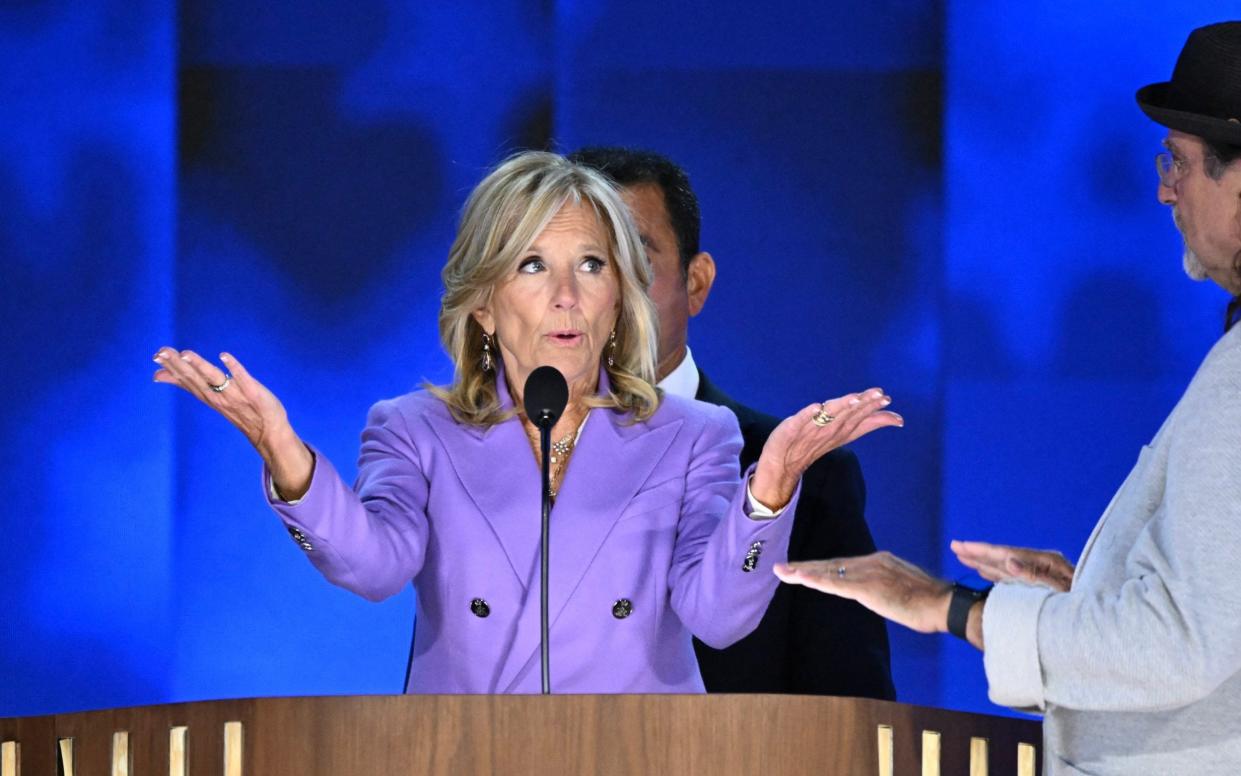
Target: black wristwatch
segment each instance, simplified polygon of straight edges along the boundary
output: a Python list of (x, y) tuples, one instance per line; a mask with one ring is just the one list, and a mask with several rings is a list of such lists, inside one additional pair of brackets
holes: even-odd
[(975, 603), (986, 599), (991, 590), (990, 586), (981, 590), (972, 588), (954, 582), (947, 617), (947, 629), (950, 634), (967, 641), (966, 630), (970, 608)]

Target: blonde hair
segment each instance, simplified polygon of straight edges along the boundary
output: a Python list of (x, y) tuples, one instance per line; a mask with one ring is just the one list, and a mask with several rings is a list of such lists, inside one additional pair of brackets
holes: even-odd
[[(508, 159), (484, 178), (467, 199), (455, 239), (442, 272), (444, 288), (439, 317), (440, 340), (455, 366), (453, 383), (447, 386), (427, 386), (461, 422), (487, 427), (512, 417), (515, 411), (501, 408), (496, 387), (496, 370), (483, 371), (481, 359), (484, 332), (471, 313), (489, 302), (494, 288), (516, 265), (518, 260), (563, 206), (587, 204), (593, 209), (607, 237), (608, 258), (616, 269), (620, 287), (620, 310), (615, 328), (616, 343), (610, 367), (605, 354), (600, 358), (612, 386), (609, 395), (588, 397), (587, 406), (612, 408), (633, 414), (634, 421), (646, 420), (657, 410), (661, 395), (654, 386), (657, 342), (657, 318), (648, 290), (653, 276), (628, 210), (613, 185), (598, 172), (571, 162), (560, 155), (544, 152), (522, 152)], [(499, 351), (493, 343), (493, 357)]]

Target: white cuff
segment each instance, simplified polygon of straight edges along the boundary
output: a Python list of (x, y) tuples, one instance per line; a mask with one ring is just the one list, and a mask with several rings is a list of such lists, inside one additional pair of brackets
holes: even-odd
[(282, 504), (290, 506), (295, 506), (301, 503), (304, 497), (288, 501), (283, 500), (278, 493), (274, 485), (274, 482), (269, 472), (265, 477), (267, 486), (267, 490), (269, 498), (272, 503)]
[(754, 496), (751, 489), (751, 482), (752, 478), (747, 479), (746, 491), (749, 510), (748, 516), (752, 519), (759, 520), (768, 520), (777, 517), (784, 512), (785, 507), (782, 507), (778, 510), (774, 510), (758, 501)]

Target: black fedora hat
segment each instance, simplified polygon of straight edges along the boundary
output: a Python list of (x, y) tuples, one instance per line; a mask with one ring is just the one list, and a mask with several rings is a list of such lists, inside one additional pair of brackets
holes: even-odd
[(1234, 21), (1213, 24), (1193, 30), (1179, 56), (1170, 81), (1151, 84), (1138, 90), (1136, 97), (1140, 107), (1152, 120), (1166, 127), (1195, 135), (1216, 143), (1241, 147), (1241, 22)]

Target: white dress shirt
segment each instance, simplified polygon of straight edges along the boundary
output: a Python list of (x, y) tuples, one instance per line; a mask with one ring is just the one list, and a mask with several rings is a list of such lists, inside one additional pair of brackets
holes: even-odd
[(684, 358), (677, 367), (664, 378), (658, 382), (657, 386), (667, 394), (692, 399), (696, 397), (700, 384), (699, 373), (690, 350), (687, 346)]

